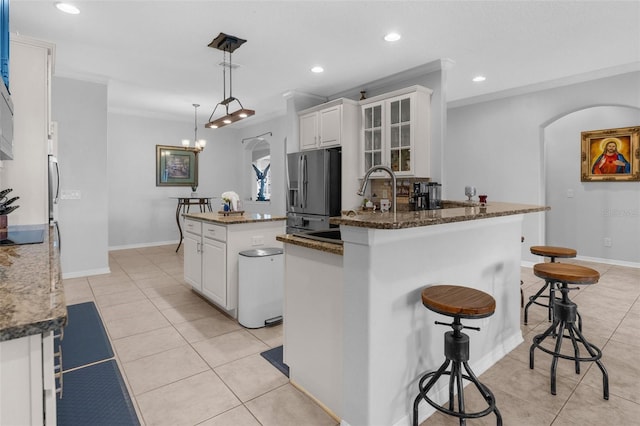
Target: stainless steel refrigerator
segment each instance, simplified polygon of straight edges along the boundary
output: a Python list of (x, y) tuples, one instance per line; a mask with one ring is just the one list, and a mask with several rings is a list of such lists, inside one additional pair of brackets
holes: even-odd
[(287, 155), (287, 178), (288, 182), (287, 201), (287, 233), (293, 233), (312, 230), (330, 229), (329, 216), (340, 216), (341, 200), (341, 152), (339, 148), (333, 148), (298, 152)]

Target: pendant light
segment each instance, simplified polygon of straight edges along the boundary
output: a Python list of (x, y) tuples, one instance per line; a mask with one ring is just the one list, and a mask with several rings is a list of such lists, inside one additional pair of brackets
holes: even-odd
[[(254, 115), (256, 111), (244, 108), (239, 99), (233, 97), (232, 90), (232, 53), (243, 44), (246, 40), (233, 36), (221, 33), (207, 46), (223, 51), (223, 93), (224, 99), (217, 104), (209, 118), (209, 122), (204, 126), (207, 128), (219, 128), (231, 124), (235, 122)], [(222, 105), (226, 114), (216, 119), (213, 119), (217, 108)], [(226, 68), (229, 67), (229, 98), (226, 94)], [(237, 102), (240, 107), (240, 109), (230, 113), (229, 108), (233, 102)], [(229, 63), (226, 62), (226, 54), (229, 53)]]
[[(194, 113), (194, 148), (190, 148), (197, 154), (201, 152), (205, 148), (206, 144), (206, 140), (202, 139), (198, 139), (197, 134), (197, 108), (201, 105), (197, 104), (192, 104), (195, 110)], [(189, 148), (191, 143), (189, 139), (183, 139), (182, 144), (184, 147)]]

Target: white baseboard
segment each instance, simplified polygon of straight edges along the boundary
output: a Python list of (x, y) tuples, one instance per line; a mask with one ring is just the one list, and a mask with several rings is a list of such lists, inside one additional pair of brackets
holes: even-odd
[(576, 259), (591, 262), (607, 264), (619, 266), (622, 266), (634, 268), (640, 268), (640, 263), (636, 262), (631, 262), (619, 260), (611, 259), (596, 258), (583, 256), (576, 256)]
[(163, 241), (157, 242), (141, 243), (128, 245), (116, 246), (111, 246), (107, 249), (110, 251), (114, 251), (130, 249), (142, 248), (158, 246), (167, 245), (176, 245), (180, 242), (177, 239), (172, 241)]
[(97, 275), (109, 274), (111, 272), (109, 267), (105, 268), (95, 269), (93, 270), (79, 271), (68, 273), (63, 273), (62, 276), (63, 279), (67, 279), (83, 277)]
[[(636, 262), (631, 262), (612, 259), (596, 258), (593, 257), (579, 256), (574, 259), (590, 262), (621, 266), (635, 268), (640, 268), (640, 263)], [(521, 266), (529, 268), (533, 268), (534, 265), (540, 262), (521, 261)]]

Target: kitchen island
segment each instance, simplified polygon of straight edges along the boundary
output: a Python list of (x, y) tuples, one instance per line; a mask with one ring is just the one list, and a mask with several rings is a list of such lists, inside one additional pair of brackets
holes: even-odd
[[(424, 372), (436, 369), (443, 361), (443, 335), (447, 328), (434, 325), (435, 320), (451, 322), (446, 318), (424, 308), (419, 297), (425, 285), (448, 284), (469, 286), (492, 294), (497, 304), (494, 316), (467, 324), (481, 327), (481, 331), (472, 333), (470, 365), (479, 375), (522, 342), (520, 327), (520, 293), (521, 231), (523, 214), (545, 211), (547, 207), (493, 202), (485, 206), (471, 204), (439, 210), (394, 213), (359, 213), (332, 218), (330, 222), (341, 226), (342, 255), (332, 253), (313, 243), (303, 242), (292, 236), (278, 237), (285, 244), (285, 362), (289, 365), (291, 381), (318, 401), (344, 425), (409, 425), (411, 420), (412, 403), (417, 393), (417, 381)], [(434, 410), (424, 403), (420, 408), (422, 420)], [(440, 388), (436, 399), (445, 400), (448, 390)], [(329, 270), (325, 275), (314, 271)], [(304, 330), (307, 338), (301, 339)]]
[(14, 245), (0, 247), (0, 424), (43, 424), (45, 418), (55, 419), (56, 400), (54, 374), (53, 333), (66, 325), (67, 312), (60, 270), (59, 251), (54, 228), (43, 224), (44, 242), (37, 244)]
[(282, 243), (276, 241), (276, 236), (284, 233), (286, 217), (260, 214), (240, 214), (233, 212), (226, 215), (207, 212), (203, 213), (187, 213), (183, 215), (185, 231), (184, 246), (184, 277), (194, 290), (224, 310), (230, 315), (237, 319), (238, 297), (238, 255), (241, 251), (269, 247), (282, 247)]

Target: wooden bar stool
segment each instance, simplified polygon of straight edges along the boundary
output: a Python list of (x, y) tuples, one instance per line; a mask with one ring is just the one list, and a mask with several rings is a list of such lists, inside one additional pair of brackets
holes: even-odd
[[(460, 425), (465, 425), (467, 418), (479, 418), (494, 412), (497, 418), (497, 425), (502, 426), (501, 414), (496, 406), (494, 395), (485, 385), (481, 383), (472, 371), (468, 364), (469, 354), (469, 336), (461, 332), (462, 329), (480, 330), (480, 328), (464, 326), (460, 323), (461, 318), (472, 319), (484, 318), (492, 315), (495, 310), (495, 299), (490, 295), (481, 291), (467, 287), (450, 285), (436, 285), (423, 289), (422, 294), (422, 302), (425, 307), (440, 314), (453, 317), (453, 323), (434, 322), (435, 324), (451, 326), (453, 330), (445, 333), (444, 351), (446, 359), (437, 371), (425, 374), (419, 381), (419, 393), (414, 402), (413, 411), (413, 425), (418, 426), (418, 410), (419, 402), (423, 399), (440, 412), (459, 418)], [(470, 413), (465, 412), (463, 385), (463, 379), (472, 382), (485, 400), (489, 406), (484, 410)], [(428, 397), (427, 393), (443, 375), (449, 375), (449, 408), (443, 408)], [(453, 391), (457, 390), (457, 411)], [(461, 371), (463, 366), (467, 374)], [(447, 370), (451, 363), (451, 370)]]
[[(601, 360), (602, 354), (600, 349), (586, 340), (581, 331), (581, 327), (576, 327), (577, 305), (570, 300), (568, 296), (569, 291), (576, 288), (570, 288), (568, 284), (594, 284), (598, 282), (600, 275), (596, 270), (576, 265), (555, 263), (542, 263), (534, 265), (534, 274), (554, 284), (560, 283), (559, 291), (563, 294), (561, 298), (556, 299), (553, 304), (554, 312), (553, 323), (545, 332), (534, 337), (530, 350), (530, 368), (534, 369), (534, 352), (536, 348), (553, 356), (551, 368), (551, 394), (556, 395), (556, 372), (558, 359), (561, 358), (574, 361), (576, 374), (580, 374), (580, 362), (596, 362), (603, 375), (603, 398), (609, 400), (608, 374)], [(561, 354), (561, 346), (564, 339), (570, 339), (573, 347), (573, 355)], [(549, 335), (556, 339), (555, 347), (553, 351), (540, 345)], [(590, 356), (581, 356), (578, 343), (582, 345)]]
[[(534, 304), (548, 308), (548, 320), (551, 321), (553, 313), (553, 303), (555, 296), (555, 289), (554, 284), (546, 280), (545, 283), (535, 295), (529, 297), (529, 301), (524, 309), (524, 325), (528, 324), (528, 310), (531, 305)], [(531, 246), (529, 251), (533, 254), (550, 258), (551, 263), (555, 263), (555, 258), (574, 258), (577, 254), (576, 250), (570, 248), (551, 246)], [(538, 298), (545, 298), (550, 301), (546, 304), (537, 301)], [(548, 287), (549, 291), (549, 295), (542, 295)]]

